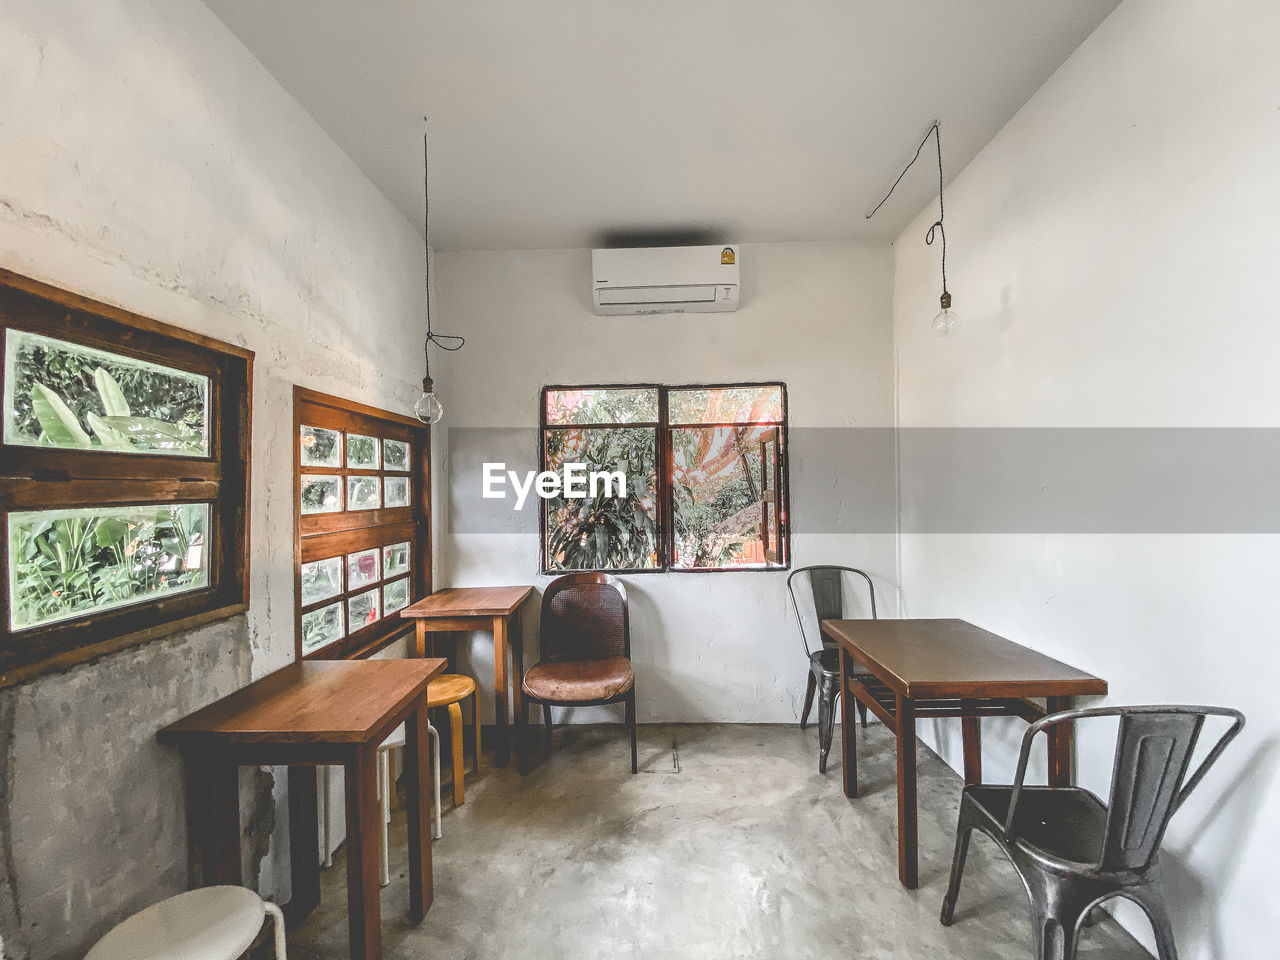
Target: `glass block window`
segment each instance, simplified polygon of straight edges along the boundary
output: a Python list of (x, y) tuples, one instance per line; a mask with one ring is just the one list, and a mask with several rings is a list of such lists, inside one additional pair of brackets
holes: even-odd
[(331, 658), (363, 655), (413, 627), (397, 613), (429, 591), (428, 504), (414, 494), (425, 489), (427, 430), (414, 419), (295, 387), (298, 545), (298, 655)]

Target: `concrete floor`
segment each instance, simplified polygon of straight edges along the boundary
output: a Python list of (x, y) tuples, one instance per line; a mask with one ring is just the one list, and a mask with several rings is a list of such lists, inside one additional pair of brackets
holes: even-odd
[[(524, 778), (486, 763), (477, 779), (468, 778), (466, 805), (451, 810), (446, 790), (443, 839), (434, 842), (435, 902), (419, 927), (408, 925), (403, 810), (392, 824), (391, 885), (383, 890), (383, 936), (387, 960), (541, 960), (545, 958), (812, 958), (1025, 960), (1032, 955), (1028, 901), (1015, 872), (985, 837), (974, 836), (954, 927), (943, 928), (937, 920), (950, 864), (961, 779), (922, 745), (920, 751), (920, 890), (905, 891), (896, 880), (894, 741), (875, 724), (859, 736), (862, 798), (851, 802), (842, 796), (838, 736), (827, 775), (817, 774), (817, 731), (790, 726), (697, 725), (640, 727), (640, 775), (629, 775), (625, 731), (615, 727), (558, 729), (554, 755)], [(288, 935), (290, 960), (346, 957), (345, 863), (340, 855), (323, 875), (323, 902), (306, 923)], [(1147, 952), (1108, 918), (1085, 933), (1080, 960), (1146, 960)]]

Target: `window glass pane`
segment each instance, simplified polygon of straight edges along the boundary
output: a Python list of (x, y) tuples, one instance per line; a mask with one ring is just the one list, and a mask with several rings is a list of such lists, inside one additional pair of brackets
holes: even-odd
[(303, 564), (301, 570), (301, 605), (305, 606), (337, 595), (343, 592), (342, 568), (343, 562), (341, 556)]
[(394, 507), (406, 507), (410, 505), (410, 481), (408, 477), (398, 477), (390, 476), (385, 479), (385, 506), (389, 508)]
[(760, 441), (774, 433), (771, 427), (708, 427), (672, 429), (673, 473), (673, 511), (675, 566), (685, 568), (744, 567), (765, 565), (761, 526), (765, 521), (763, 503), (767, 492), (762, 484)]
[(625, 480), (625, 494), (620, 496), (617, 483), (597, 482), (594, 497), (588, 482), (586, 498), (568, 498), (562, 494), (547, 501), (547, 563), (554, 570), (629, 569), (657, 567), (656, 484), (656, 430), (652, 428), (622, 428), (548, 430), (545, 434), (546, 469), (559, 472), (564, 463), (584, 464), (586, 474), (597, 471), (621, 472)]
[(370, 469), (378, 469), (380, 460), (379, 454), (380, 446), (377, 438), (356, 434), (347, 434), (347, 468)]
[(673, 388), (668, 391), (668, 421), (673, 424), (768, 422), (781, 422), (783, 418), (783, 394), (781, 386), (776, 384), (767, 386), (728, 387)]
[(375, 476), (347, 476), (347, 510), (352, 511), (378, 508), (381, 504), (381, 480)]
[(321, 475), (302, 475), (301, 480), (300, 501), (302, 515), (337, 512), (342, 511), (341, 478), (337, 476)]
[(11, 513), (8, 525), (9, 548), (10, 630), (17, 630), (196, 590), (209, 585), (205, 546), (210, 504), (199, 503), (51, 510)]
[(383, 589), (384, 611), (387, 616), (407, 606), (409, 602), (410, 591), (408, 577), (385, 585)]
[(343, 603), (339, 601), (322, 608), (302, 615), (302, 649), (304, 654), (308, 653), (341, 639), (345, 633), (343, 623)]
[(209, 384), (208, 377), (10, 328), (5, 334), (4, 442), (8, 444), (203, 457), (209, 454), (208, 414)]
[(410, 544), (405, 542), (384, 546), (383, 551), (383, 577), (390, 578), (408, 572), (410, 564)]
[(404, 471), (409, 470), (409, 444), (401, 441), (386, 439), (382, 441), (383, 447), (383, 462), (385, 470)]
[(380, 579), (379, 564), (379, 552), (377, 548), (373, 548), (348, 555), (347, 560), (348, 582), (348, 590), (355, 590), (370, 584), (375, 583)]
[(352, 633), (380, 619), (380, 603), (379, 590), (375, 588), (352, 597), (348, 600), (348, 618)]
[(546, 421), (548, 425), (558, 424), (629, 423), (655, 422), (658, 418), (658, 388), (602, 388), (551, 390), (546, 391)]
[(300, 429), (300, 461), (302, 466), (342, 467), (342, 434), (337, 431), (304, 425)]

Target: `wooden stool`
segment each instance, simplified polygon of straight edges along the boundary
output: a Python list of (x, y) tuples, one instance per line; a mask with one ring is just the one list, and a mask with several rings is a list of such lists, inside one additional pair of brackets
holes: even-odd
[(479, 770), (480, 742), (480, 726), (478, 722), (478, 700), (475, 681), (467, 675), (443, 674), (430, 682), (428, 689), (428, 708), (448, 707), (452, 747), (454, 806), (464, 805), (465, 800), (462, 711), (459, 703), (470, 695), (472, 699), (472, 718), (475, 731), (475, 772)]

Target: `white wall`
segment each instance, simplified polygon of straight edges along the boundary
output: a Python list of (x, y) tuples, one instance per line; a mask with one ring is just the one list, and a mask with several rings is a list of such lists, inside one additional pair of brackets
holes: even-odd
[[(186, 887), (180, 770), (170, 752), (154, 747), (154, 729), (246, 680), (293, 658), (291, 386), (296, 383), (393, 409), (407, 409), (416, 395), (421, 333), (421, 241), (413, 229), (213, 15), (196, 0), (6, 0), (0, 16), (0, 266), (255, 350), (253, 451), (251, 612), (229, 630), (215, 629), (115, 656), (4, 694), (17, 700), (8, 799), (7, 878), (18, 892), (22, 929), (0, 928), (4, 956), (80, 957), (89, 940), (122, 914)], [(287, 871), (279, 849), (263, 864), (263, 887), (287, 897)], [(110, 696), (111, 684), (133, 683), (139, 696)], [(287, 810), (276, 806), (276, 836), (282, 835)], [(104, 745), (94, 758), (86, 757), (84, 743)], [(417, 156), (410, 136), (405, 162)]]
[[(788, 385), (793, 446), (793, 488), (805, 460), (822, 455), (806, 428), (888, 427), (892, 421), (890, 352), (891, 260), (889, 249), (830, 243), (748, 245), (742, 253), (743, 303), (736, 313), (642, 317), (597, 317), (590, 308), (589, 250), (441, 253), (437, 278), (439, 330), (468, 337), (462, 352), (436, 355), (437, 383), (445, 404), (447, 429), (482, 427), (521, 428), (526, 451), (536, 451), (539, 390), (548, 383), (651, 382), (677, 383), (783, 379)], [(767, 722), (795, 720), (802, 703), (806, 670), (786, 598), (785, 573), (736, 572), (697, 574), (653, 574), (628, 577), (640, 722), (730, 721)], [(438, 435), (437, 557), (442, 564), (441, 585), (539, 583), (536, 525), (517, 533), (455, 533), (465, 518), (450, 517), (449, 488), (480, 487), (480, 471), (450, 475), (447, 438)], [(892, 525), (885, 533), (797, 534), (792, 544), (795, 565), (840, 560), (864, 566), (888, 588), (896, 580)], [(812, 531), (818, 506), (792, 495), (795, 526)], [(491, 647), (479, 639), (471, 645), (473, 671), (491, 677)], [(536, 616), (526, 619), (526, 664), (536, 656)]]
[[(1270, 0), (1126, 0), (947, 189), (951, 287), (965, 323), (949, 340), (933, 337), (927, 325), (938, 304), (937, 250), (922, 243), (934, 211), (926, 211), (896, 243), (895, 326), (900, 424), (904, 427), (1037, 426), (1280, 426), (1275, 265), (1280, 259), (1280, 63), (1272, 42), (1280, 33), (1280, 7)], [(1248, 728), (1171, 828), (1165, 846), (1166, 877), (1183, 957), (1273, 957), (1280, 930), (1273, 900), (1275, 851), (1280, 848), (1280, 712), (1274, 699), (1280, 614), (1273, 598), (1280, 539), (1270, 535), (924, 535), (905, 531), (900, 544), (904, 609), (911, 616), (960, 616), (1109, 679), (1111, 702), (1203, 702), (1237, 706), (1248, 714)], [(1020, 729), (988, 722), (984, 756), (989, 779), (1009, 775)], [(1105, 743), (1081, 743), (1081, 776), (1097, 788), (1109, 775)], [(949, 721), (931, 735), (953, 766), (960, 763), (957, 731)], [(903, 518), (915, 510), (909, 491), (923, 478), (903, 474)]]

